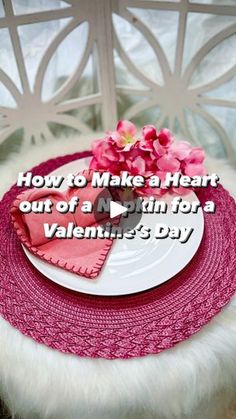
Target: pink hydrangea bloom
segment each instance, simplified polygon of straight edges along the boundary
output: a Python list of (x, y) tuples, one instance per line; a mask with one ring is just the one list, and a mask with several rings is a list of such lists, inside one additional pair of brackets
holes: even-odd
[(161, 129), (159, 133), (154, 125), (147, 125), (142, 128), (141, 134), (141, 138), (136, 138), (137, 130), (135, 126), (132, 122), (125, 120), (118, 121), (118, 123), (115, 131), (109, 131), (106, 137), (95, 141), (92, 147), (93, 157), (90, 164), (90, 168), (107, 171), (118, 175), (125, 171), (133, 175), (142, 175), (147, 179), (154, 175), (158, 175), (162, 182), (159, 188), (150, 188), (147, 181), (144, 188), (137, 188), (136, 192), (142, 195), (156, 195), (160, 196), (168, 191), (183, 195), (189, 192), (187, 188), (176, 188), (168, 189), (163, 185), (167, 171), (173, 173), (178, 172), (190, 176), (207, 174), (204, 164), (205, 153), (201, 147), (192, 147), (188, 141), (175, 141), (174, 136), (170, 130), (166, 128)]
[(187, 164), (184, 171), (186, 175), (190, 176), (191, 177), (197, 175), (202, 176), (206, 174), (206, 170), (203, 165), (199, 163), (199, 164), (190, 163), (188, 164)]
[(121, 165), (125, 160), (124, 154), (118, 152), (114, 146), (114, 141), (110, 138), (106, 138), (104, 139), (94, 140), (92, 147), (93, 157), (90, 163), (90, 168), (97, 170), (101, 169), (111, 171), (115, 174), (116, 172), (118, 175), (121, 169)]
[(137, 130), (135, 126), (132, 122), (125, 120), (121, 121), (119, 121), (116, 128), (116, 131), (110, 133), (110, 137), (119, 148), (123, 148), (127, 146), (127, 145), (131, 145), (136, 141), (134, 137), (136, 136)]
[(164, 129), (161, 129), (158, 135), (158, 139), (161, 146), (164, 147), (169, 147), (170, 144), (174, 141), (174, 137), (170, 130), (166, 128), (162, 128)]
[(177, 142), (173, 142), (170, 147), (169, 149), (169, 153), (174, 157), (181, 161), (187, 158), (189, 155), (191, 151), (191, 147), (189, 143), (186, 141), (179, 141)]
[(166, 154), (158, 159), (157, 164), (158, 168), (162, 171), (167, 172), (178, 172), (180, 168), (180, 164), (179, 160), (168, 154)]
[(143, 138), (145, 141), (154, 140), (157, 138), (157, 131), (154, 125), (147, 125), (142, 128), (142, 134)]
[(187, 162), (195, 164), (202, 164), (205, 158), (205, 154), (204, 150), (200, 147), (195, 147), (191, 148), (190, 152), (186, 159), (186, 163)]
[(138, 156), (132, 160), (128, 160), (127, 163), (127, 167), (129, 172), (133, 174), (131, 175), (140, 175), (145, 176), (146, 170), (146, 165), (144, 157)]
[(191, 176), (199, 175), (201, 176), (205, 174), (206, 174), (206, 170), (203, 165), (204, 160), (205, 158), (205, 154), (203, 149), (199, 147), (196, 147), (192, 148), (188, 156), (186, 157), (185, 162), (186, 165), (184, 171), (186, 175)]

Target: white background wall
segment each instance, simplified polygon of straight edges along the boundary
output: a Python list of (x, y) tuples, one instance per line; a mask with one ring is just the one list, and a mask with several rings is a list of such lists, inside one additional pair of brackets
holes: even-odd
[(32, 141), (39, 142), (57, 135), (113, 128), (118, 118), (130, 118), (139, 125), (155, 123), (159, 126), (168, 126), (180, 136), (202, 145), (214, 156), (222, 157), (228, 155), (234, 160), (236, 152), (236, 0), (163, 0), (73, 0), (69, 1), (49, 0), (0, 0), (0, 142), (4, 147), (11, 142), (28, 144)]

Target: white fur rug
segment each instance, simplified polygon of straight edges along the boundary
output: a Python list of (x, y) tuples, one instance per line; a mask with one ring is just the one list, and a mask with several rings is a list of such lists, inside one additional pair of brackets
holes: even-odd
[[(196, 335), (172, 349), (155, 356), (148, 356), (143, 358), (127, 360), (102, 360), (83, 359), (70, 355), (66, 355), (43, 346), (24, 336), (0, 317), (0, 392), (10, 408), (12, 413), (16, 413), (27, 419), (127, 419), (215, 419), (236, 418), (236, 414), (229, 410), (229, 405), (235, 400), (236, 392), (236, 298), (233, 298), (230, 304), (216, 317)], [(0, 168), (1, 184), (1, 195), (16, 179), (18, 171), (26, 170), (47, 158), (89, 148), (90, 138), (83, 137), (56, 141), (50, 144), (34, 146), (14, 156)], [(236, 173), (224, 163), (211, 160), (208, 164), (209, 170), (217, 172), (226, 188), (235, 193)]]

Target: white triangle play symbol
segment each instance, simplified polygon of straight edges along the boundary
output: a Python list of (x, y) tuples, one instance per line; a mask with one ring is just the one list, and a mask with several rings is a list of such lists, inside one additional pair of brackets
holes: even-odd
[(127, 211), (127, 207), (123, 206), (122, 205), (117, 203), (113, 201), (111, 201), (110, 204), (110, 218), (112, 218), (116, 217), (121, 214), (126, 212)]

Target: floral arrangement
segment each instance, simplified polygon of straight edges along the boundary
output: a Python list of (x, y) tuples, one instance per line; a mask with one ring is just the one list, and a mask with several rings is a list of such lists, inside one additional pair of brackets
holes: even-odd
[[(156, 174), (163, 182), (161, 188), (151, 188), (147, 185), (143, 188), (138, 188), (137, 192), (140, 194), (150, 195), (162, 195), (168, 191), (164, 184), (166, 172), (176, 173), (177, 172), (191, 177), (197, 175), (203, 176), (206, 172), (203, 164), (205, 157), (204, 150), (200, 147), (192, 147), (188, 141), (177, 141), (171, 131), (167, 128), (163, 128), (158, 132), (154, 125), (147, 125), (142, 128), (141, 134), (141, 138), (137, 138), (137, 128), (132, 122), (125, 120), (118, 121), (118, 123), (115, 131), (108, 131), (105, 137), (94, 141), (92, 147), (93, 157), (90, 164), (90, 168), (97, 170), (109, 171), (111, 174), (118, 175), (125, 171), (132, 175), (141, 175), (147, 179)], [(183, 194), (187, 192), (186, 188), (178, 187), (171, 191)]]

